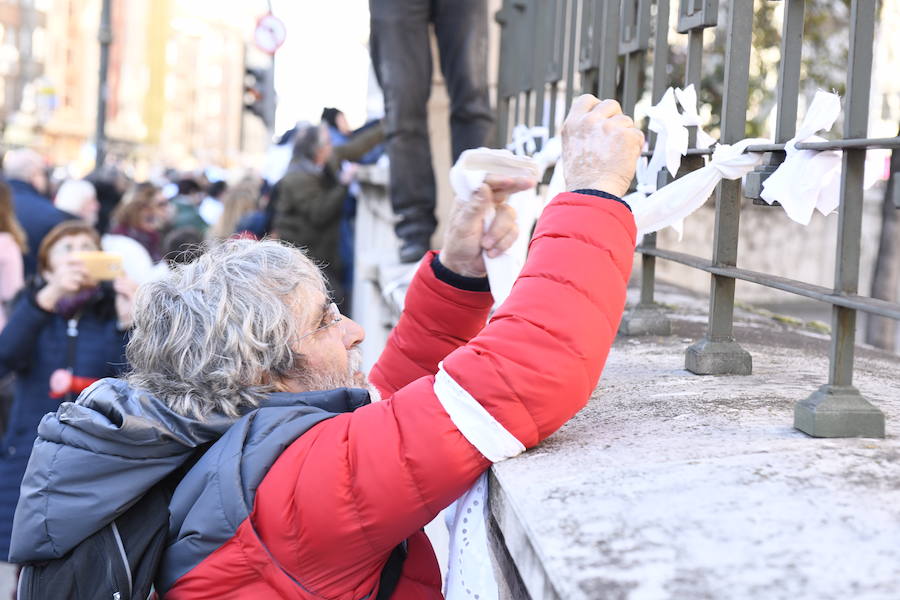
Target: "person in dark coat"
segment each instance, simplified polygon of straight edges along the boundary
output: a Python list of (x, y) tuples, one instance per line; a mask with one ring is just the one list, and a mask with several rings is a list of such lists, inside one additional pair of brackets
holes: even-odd
[(127, 331), (131, 325), (131, 302), (136, 286), (126, 279), (116, 280), (112, 286), (90, 280), (84, 264), (74, 256), (75, 252), (100, 250), (100, 240), (93, 228), (84, 221), (63, 222), (48, 233), (38, 252), (39, 277), (21, 293), (13, 307), (7, 327), (0, 334), (0, 377), (11, 372), (16, 373), (8, 428), (0, 442), (0, 561), (8, 555), (11, 529), (21, 481), (29, 458), (39, 423), (44, 414), (55, 411), (61, 402), (75, 399), (80, 391), (98, 379), (118, 375), (126, 366), (124, 355)]
[(378, 124), (340, 146), (333, 146), (326, 125), (308, 125), (297, 133), (292, 160), (288, 171), (276, 186), (277, 203), (272, 229), (273, 235), (298, 247), (306, 248), (311, 258), (324, 265), (323, 270), (334, 293), (335, 300), (340, 304), (345, 300), (343, 285), (343, 265), (339, 249), (339, 226), (350, 179), (341, 170), (342, 161), (355, 161), (383, 140), (383, 128)]
[(49, 198), (45, 196), (48, 184), (43, 160), (39, 154), (29, 149), (16, 149), (6, 153), (3, 160), (3, 173), (12, 191), (16, 218), (26, 233), (29, 251), (24, 255), (24, 274), (26, 278), (35, 275), (38, 250), (43, 239), (52, 228), (71, 217), (62, 211), (54, 207)]

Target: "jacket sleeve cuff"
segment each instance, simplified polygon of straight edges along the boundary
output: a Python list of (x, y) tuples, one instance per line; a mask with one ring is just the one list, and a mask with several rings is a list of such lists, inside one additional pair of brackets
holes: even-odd
[(631, 211), (630, 205), (621, 198), (615, 195), (602, 191), (594, 189), (577, 189), (579, 190), (574, 190), (570, 193), (575, 193), (593, 196), (612, 200), (622, 204)]
[(437, 279), (460, 290), (474, 292), (486, 292), (490, 291), (490, 285), (487, 277), (469, 277), (461, 275), (449, 269), (440, 262), (439, 254), (435, 253), (431, 261), (431, 268), (433, 273)]

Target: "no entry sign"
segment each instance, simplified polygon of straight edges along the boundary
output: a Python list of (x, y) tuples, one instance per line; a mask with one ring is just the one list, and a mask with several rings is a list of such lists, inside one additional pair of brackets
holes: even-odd
[(274, 55), (284, 42), (286, 35), (286, 29), (284, 23), (272, 14), (268, 13), (258, 19), (254, 34), (255, 45), (262, 51), (271, 55)]

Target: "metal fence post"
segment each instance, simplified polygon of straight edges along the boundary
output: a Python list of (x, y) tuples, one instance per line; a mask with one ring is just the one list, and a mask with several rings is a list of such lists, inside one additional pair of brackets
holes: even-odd
[[(794, 427), (814, 437), (885, 437), (884, 414), (865, 399), (852, 384), (856, 322), (856, 310), (834, 305), (832, 315), (832, 333), (828, 382), (806, 399), (795, 404)], [(836, 294), (855, 294), (858, 288), (863, 199), (863, 182), (865, 149), (847, 149), (843, 153), (838, 232), (838, 242), (834, 290)], [(869, 0), (852, 0), (850, 19), (850, 49), (844, 129), (844, 138), (863, 138), (867, 133), (876, 3)]]
[[(733, 318), (735, 278), (713, 274), (711, 278), (709, 321), (706, 337), (690, 346), (686, 352), (685, 369), (698, 374), (730, 374), (749, 375), (752, 371), (752, 359), (749, 353), (736, 343), (733, 336)], [(721, 142), (728, 144), (737, 142), (745, 136), (753, 14), (753, 3), (746, 0), (730, 0), (726, 44), (723, 105), (722, 110)], [(736, 266), (742, 193), (740, 180), (723, 180), (717, 188), (713, 255), (712, 262), (718, 266)]]
[[(623, 316), (618, 331), (624, 335), (671, 335), (671, 322), (659, 305), (654, 302), (656, 256), (644, 253), (641, 257), (641, 289), (639, 302)], [(656, 0), (656, 21), (654, 35), (651, 97), (654, 104), (660, 100), (667, 86), (669, 15), (669, 0)], [(623, 26), (627, 27), (629, 21), (636, 20), (636, 29), (640, 29), (642, 23), (650, 24), (650, 0), (641, 0), (634, 9), (627, 4), (635, 0), (624, 0), (623, 13)], [(626, 71), (623, 94), (623, 107), (628, 114), (633, 109), (629, 86), (637, 87), (636, 75), (633, 81), (626, 62)], [(652, 248), (656, 246), (656, 233), (643, 236), (641, 247)], [(645, 53), (649, 44), (649, 34), (644, 38), (637, 37), (639, 49)], [(632, 39), (623, 30), (623, 42)], [(630, 50), (634, 46), (623, 44), (625, 51)], [(636, 54), (632, 52), (627, 55), (626, 61)]]

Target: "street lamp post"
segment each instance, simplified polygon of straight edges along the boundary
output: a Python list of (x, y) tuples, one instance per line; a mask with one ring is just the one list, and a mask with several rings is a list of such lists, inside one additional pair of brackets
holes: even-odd
[(98, 38), (100, 45), (100, 59), (95, 144), (96, 148), (95, 167), (101, 167), (106, 159), (107, 143), (105, 132), (105, 125), (107, 109), (109, 56), (110, 46), (112, 41), (111, 18), (111, 0), (103, 0)]

